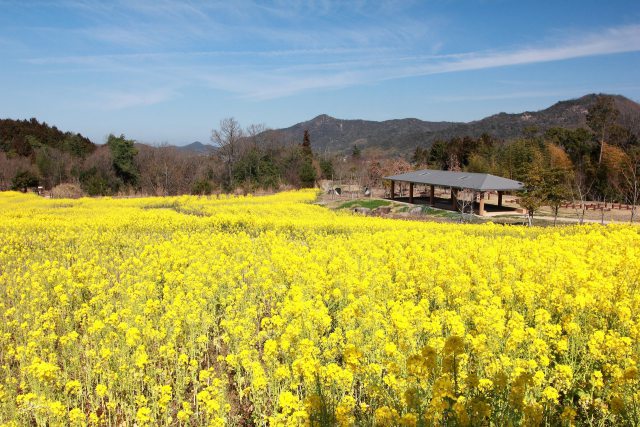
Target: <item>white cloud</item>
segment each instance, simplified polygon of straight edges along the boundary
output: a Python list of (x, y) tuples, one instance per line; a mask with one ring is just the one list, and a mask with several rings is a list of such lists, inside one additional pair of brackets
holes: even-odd
[(155, 105), (166, 101), (172, 98), (176, 94), (173, 90), (165, 88), (147, 91), (121, 91), (105, 93), (98, 97), (97, 107), (107, 110), (118, 110), (136, 107)]
[[(436, 55), (423, 53), (409, 42), (406, 49), (397, 49), (394, 42), (372, 46), (365, 39), (369, 36), (375, 39), (381, 34), (377, 31), (357, 35), (363, 41), (354, 41), (357, 36), (345, 36), (353, 42), (344, 47), (329, 35), (325, 44), (299, 49), (295, 43), (281, 43), (282, 49), (237, 49), (173, 51), (160, 49), (156, 51), (120, 54), (33, 58), (29, 61), (35, 66), (68, 68), (85, 67), (92, 72), (104, 69), (129, 82), (135, 79), (158, 81), (157, 87), (171, 86), (174, 92), (183, 87), (205, 87), (229, 92), (245, 99), (263, 100), (289, 96), (307, 91), (347, 87), (409, 77), (458, 72), (574, 59), (578, 58), (640, 51), (640, 24), (610, 28), (563, 39), (547, 40), (538, 45), (505, 50), (466, 52)], [(143, 105), (147, 102), (158, 102), (172, 95), (166, 93), (156, 92), (134, 96), (126, 93), (111, 102), (113, 106)], [(126, 32), (116, 33), (111, 37), (126, 39), (131, 36)], [(293, 38), (295, 32), (268, 36), (273, 37)], [(194, 12), (187, 8), (183, 13), (198, 16), (200, 9)], [(168, 0), (163, 3), (167, 7), (174, 7), (174, 0)], [(255, 30), (278, 33), (276, 29), (266, 28)]]
[(500, 52), (478, 52), (463, 54), (449, 59), (444, 56), (442, 61), (437, 59), (400, 70), (397, 76), (389, 75), (393, 78), (415, 75), (426, 75), (440, 73), (454, 72), (528, 64), (574, 59), (584, 57), (640, 51), (640, 25), (633, 25), (608, 29), (600, 33), (584, 35), (581, 39), (576, 39), (560, 42), (557, 46), (549, 47), (530, 47), (512, 51)]
[(517, 50), (498, 52), (473, 52), (460, 54), (417, 56), (374, 55), (370, 54), (351, 59), (337, 60), (330, 64), (325, 62), (309, 63), (288, 67), (274, 67), (265, 71), (263, 76), (235, 74), (236, 83), (232, 85), (243, 97), (259, 99), (275, 98), (305, 91), (323, 88), (332, 88), (371, 83), (414, 76), (419, 76), (538, 63), (573, 59), (577, 58), (640, 51), (640, 25), (635, 25), (608, 29), (596, 34), (586, 34), (582, 38), (556, 42), (554, 46), (527, 47)]

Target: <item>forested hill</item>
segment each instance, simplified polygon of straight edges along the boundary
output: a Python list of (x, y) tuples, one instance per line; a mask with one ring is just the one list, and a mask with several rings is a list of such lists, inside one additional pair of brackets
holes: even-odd
[[(389, 154), (407, 155), (418, 146), (429, 146), (435, 141), (467, 136), (478, 137), (485, 133), (498, 139), (507, 140), (521, 137), (531, 130), (542, 133), (548, 129), (556, 127), (572, 129), (586, 126), (586, 117), (588, 109), (595, 103), (598, 95), (590, 94), (577, 99), (561, 101), (544, 110), (533, 112), (529, 111), (515, 114), (499, 113), (480, 120), (467, 123), (453, 122), (430, 122), (412, 118), (383, 121), (343, 120), (326, 115), (321, 115), (311, 120), (297, 124), (288, 128), (277, 130), (283, 137), (294, 141), (299, 140), (305, 129), (309, 130), (314, 149), (318, 152), (351, 153), (355, 144), (362, 150), (380, 150)], [(631, 129), (636, 135), (640, 136), (640, 104), (619, 95), (613, 95), (616, 107), (620, 111), (619, 124)]]
[(25, 156), (25, 157), (34, 155), (39, 149), (46, 148), (52, 149), (68, 153), (72, 155), (82, 157), (94, 151), (96, 147), (89, 139), (77, 133), (65, 132), (60, 130), (55, 126), (50, 126), (44, 122), (41, 123), (34, 118), (26, 120), (0, 119), (0, 150), (11, 155)]

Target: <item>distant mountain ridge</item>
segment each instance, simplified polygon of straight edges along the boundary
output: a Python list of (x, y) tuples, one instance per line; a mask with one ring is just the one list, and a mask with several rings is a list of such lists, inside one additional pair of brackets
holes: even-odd
[(182, 151), (195, 153), (202, 154), (209, 154), (215, 151), (216, 149), (215, 147), (209, 144), (204, 144), (199, 141), (196, 141), (192, 143), (184, 146), (176, 146), (176, 148)]
[[(523, 136), (527, 128), (535, 127), (541, 132), (553, 127), (574, 128), (586, 126), (586, 117), (589, 107), (597, 100), (598, 94), (590, 94), (576, 99), (561, 101), (543, 110), (537, 111), (527, 111), (515, 114), (499, 113), (480, 120), (466, 123), (460, 122), (432, 122), (411, 118), (382, 121), (346, 120), (338, 119), (324, 114), (307, 121), (296, 124), (288, 128), (271, 131), (276, 132), (287, 140), (302, 142), (303, 130), (309, 130), (313, 149), (317, 152), (348, 153), (356, 145), (363, 150), (371, 149), (390, 154), (407, 154), (418, 146), (430, 146), (434, 141), (466, 136), (478, 137), (485, 132), (497, 138), (507, 140)], [(621, 114), (619, 121), (631, 128), (636, 135), (640, 135), (640, 104), (620, 95), (608, 95), (613, 97)]]

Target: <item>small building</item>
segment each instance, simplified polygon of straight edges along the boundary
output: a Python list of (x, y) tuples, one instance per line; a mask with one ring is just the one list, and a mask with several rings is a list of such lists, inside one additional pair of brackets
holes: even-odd
[(390, 198), (395, 200), (395, 191), (396, 183), (409, 183), (409, 189), (408, 201), (413, 204), (415, 200), (414, 193), (414, 186), (419, 185), (429, 186), (429, 193), (423, 192), (420, 196), (428, 197), (430, 206), (436, 206), (435, 187), (446, 188), (450, 190), (450, 205), (453, 210), (458, 210), (458, 193), (462, 190), (469, 190), (473, 191), (475, 202), (475, 194), (479, 193), (478, 214), (482, 216), (486, 214), (485, 203), (486, 195), (490, 192), (497, 192), (497, 208), (503, 208), (503, 192), (523, 190), (525, 185), (521, 182), (485, 173), (474, 173), (433, 170), (425, 169), (386, 177), (384, 178), (391, 181)]

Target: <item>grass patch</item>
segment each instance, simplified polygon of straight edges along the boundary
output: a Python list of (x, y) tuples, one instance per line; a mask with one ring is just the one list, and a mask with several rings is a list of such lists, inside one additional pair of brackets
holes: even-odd
[(383, 206), (387, 206), (391, 205), (391, 202), (384, 200), (375, 199), (373, 200), (355, 200), (344, 203), (337, 208), (339, 209), (343, 209), (357, 207), (362, 207), (366, 208), (373, 209)]
[(436, 209), (428, 206), (424, 206), (421, 212), (425, 215), (444, 218), (459, 219), (461, 214), (458, 212), (449, 211), (440, 209)]

